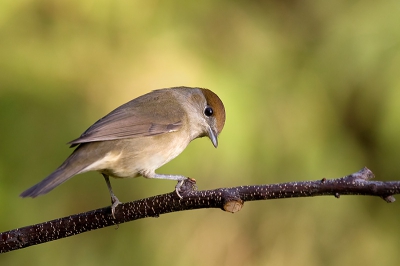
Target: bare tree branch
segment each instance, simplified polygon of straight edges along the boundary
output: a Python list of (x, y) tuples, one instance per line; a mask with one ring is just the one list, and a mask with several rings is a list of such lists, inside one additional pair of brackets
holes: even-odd
[(374, 176), (370, 169), (364, 168), (358, 172), (338, 179), (324, 179), (317, 181), (294, 182), (266, 185), (260, 185), (242, 186), (230, 188), (222, 188), (213, 190), (197, 191), (194, 181), (189, 179), (184, 184), (180, 193), (183, 198), (179, 198), (175, 192), (126, 203), (117, 206), (114, 219), (111, 215), (110, 207), (103, 208), (62, 218), (1, 233), (0, 248), (0, 253), (16, 250), (93, 230), (148, 217), (157, 217), (162, 214), (179, 211), (206, 208), (218, 208), (230, 212), (237, 212), (242, 208), (245, 201), (249, 201), (273, 199), (332, 195), (338, 198), (342, 195), (362, 195), (377, 196), (390, 203), (395, 201), (393, 195), (400, 194), (400, 181), (383, 182), (375, 181), (370, 181)]

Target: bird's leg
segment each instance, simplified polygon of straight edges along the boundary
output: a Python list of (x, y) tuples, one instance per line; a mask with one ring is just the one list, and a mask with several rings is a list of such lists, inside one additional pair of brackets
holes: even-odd
[(102, 174), (106, 182), (111, 198), (111, 204), (112, 202), (111, 209), (113, 218), (115, 219), (115, 210), (116, 206), (117, 206), (122, 203), (118, 199), (113, 192), (109, 178), (109, 176), (105, 174)]
[(175, 187), (176, 194), (182, 199), (183, 198), (180, 194), (180, 189), (182, 186), (185, 180), (188, 179), (188, 178), (184, 176), (174, 175), (168, 175), (152, 173), (150, 174), (142, 174), (144, 177), (151, 178), (161, 179), (174, 180), (178, 181), (177, 185)]

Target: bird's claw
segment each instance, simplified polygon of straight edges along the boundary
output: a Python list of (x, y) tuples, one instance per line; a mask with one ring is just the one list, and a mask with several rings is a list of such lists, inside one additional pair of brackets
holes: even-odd
[(112, 195), (111, 200), (112, 205), (111, 206), (111, 212), (114, 219), (115, 219), (115, 209), (120, 203), (121, 205), (121, 203), (118, 198), (114, 195)]
[[(196, 183), (196, 180), (192, 178), (188, 178), (190, 177), (183, 179), (179, 181), (178, 182), (176, 186), (175, 187), (175, 191), (179, 198), (181, 199), (183, 198), (181, 194), (180, 195), (181, 189), (181, 187), (182, 189), (184, 184), (187, 180), (188, 181), (194, 184)], [(185, 190), (187, 189), (186, 187)]]

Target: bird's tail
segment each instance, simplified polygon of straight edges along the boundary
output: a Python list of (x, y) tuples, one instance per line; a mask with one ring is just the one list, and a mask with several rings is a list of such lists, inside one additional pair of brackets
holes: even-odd
[(43, 194), (47, 193), (59, 185), (65, 182), (75, 175), (82, 172), (86, 166), (79, 163), (77, 163), (76, 152), (73, 152), (62, 165), (47, 177), (40, 182), (26, 190), (19, 195), (22, 197), (31, 197), (33, 198)]

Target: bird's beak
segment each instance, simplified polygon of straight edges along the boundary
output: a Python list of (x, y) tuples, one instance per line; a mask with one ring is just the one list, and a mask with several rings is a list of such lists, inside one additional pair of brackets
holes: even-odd
[(208, 129), (208, 135), (211, 141), (215, 148), (217, 148), (218, 144), (217, 134), (215, 132), (210, 126)]

